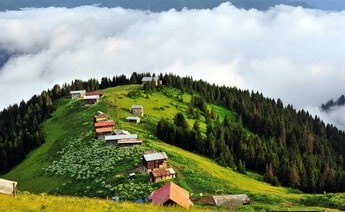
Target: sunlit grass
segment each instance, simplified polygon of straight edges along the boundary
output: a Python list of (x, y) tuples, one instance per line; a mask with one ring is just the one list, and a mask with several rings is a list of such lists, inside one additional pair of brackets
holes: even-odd
[(63, 196), (55, 196), (26, 194), (18, 194), (16, 198), (10, 195), (0, 195), (0, 199), (1, 211), (55, 211), (53, 212), (62, 211), (66, 212), (69, 211), (87, 211), (100, 211), (98, 212), (107, 211), (129, 211), (136, 212), (147, 211), (158, 212), (165, 211), (169, 212), (184, 211), (207, 211), (199, 208), (194, 208), (186, 209), (179, 207), (162, 207), (154, 206), (150, 203), (141, 204), (137, 203), (129, 202), (122, 202), (120, 203), (109, 200), (96, 199), (79, 197)]

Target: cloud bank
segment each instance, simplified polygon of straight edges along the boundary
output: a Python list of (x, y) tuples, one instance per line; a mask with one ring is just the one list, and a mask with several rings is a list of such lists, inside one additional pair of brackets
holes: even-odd
[[(29, 9), (21, 11), (0, 12), (0, 48), (16, 54), (0, 69), (0, 90), (5, 91), (0, 100), (0, 108), (25, 100), (44, 89), (50, 88), (57, 83), (69, 82), (74, 79), (85, 79), (124, 74), (130, 75), (133, 71), (162, 73), (171, 72), (184, 76), (191, 76), (195, 79), (203, 79), (211, 83), (258, 91), (271, 98), (281, 98), (285, 104), (292, 104), (297, 108), (316, 108), (330, 98), (344, 94), (345, 62), (342, 54), (345, 48), (345, 12), (330, 12), (306, 9), (299, 7), (277, 6), (267, 11), (248, 10), (238, 9), (226, 3), (213, 9), (195, 10), (185, 9), (181, 11), (171, 10), (158, 13), (118, 8), (103, 8), (86, 6), (72, 9), (60, 8)], [(319, 115), (320, 111), (313, 109), (314, 113)], [(327, 116), (332, 123), (332, 116)]]

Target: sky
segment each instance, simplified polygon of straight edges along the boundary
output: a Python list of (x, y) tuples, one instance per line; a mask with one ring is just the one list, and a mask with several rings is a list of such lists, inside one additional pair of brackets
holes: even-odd
[(304, 109), (345, 130), (345, 108), (333, 108), (332, 113), (326, 114), (321, 112), (319, 106), (332, 98), (336, 98), (345, 93), (344, 53), (345, 49), (345, 11), (332, 12), (280, 5), (265, 11), (237, 9), (227, 2), (213, 9), (193, 10), (154, 12), (113, 8), (103, 8), (88, 6), (69, 9), (59, 8), (26, 9), (22, 11), (9, 11), (0, 13), (0, 48), (16, 53), (0, 70), (0, 90), (5, 91), (0, 99), (0, 108), (6, 108), (9, 104), (19, 103), (22, 99), (27, 100), (33, 95), (59, 84), (77, 79), (84, 80), (122, 74), (129, 76), (133, 72), (172, 73), (183, 76), (191, 76), (195, 79), (202, 79), (212, 83), (257, 91), (270, 98), (279, 98), (286, 104), (292, 104), (297, 109)]

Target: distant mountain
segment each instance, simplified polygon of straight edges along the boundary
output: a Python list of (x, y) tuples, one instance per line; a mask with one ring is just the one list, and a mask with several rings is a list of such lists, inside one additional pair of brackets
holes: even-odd
[(20, 8), (31, 7), (66, 7), (68, 8), (86, 5), (97, 5), (101, 7), (121, 7), (131, 9), (149, 10), (158, 12), (159, 11), (165, 11), (173, 8), (180, 11), (183, 8), (198, 9), (213, 8), (224, 2), (230, 2), (234, 5), (239, 8), (249, 9), (253, 8), (261, 10), (266, 10), (271, 7), (282, 4), (294, 6), (301, 6), (307, 8), (312, 8), (324, 10), (345, 10), (345, 0), (330, 0), (326, 1), (322, 0), (130, 0), (132, 1), (124, 0), (1, 0), (0, 5), (0, 11), (11, 10), (19, 10)]
[(326, 103), (321, 105), (321, 109), (324, 111), (327, 111), (331, 109), (332, 107), (337, 106), (344, 106), (345, 104), (345, 96), (343, 95), (342, 95), (336, 100), (331, 99), (326, 102)]
[(0, 70), (4, 65), (8, 60), (9, 60), (12, 55), (11, 53), (3, 49), (0, 49)]
[(328, 1), (322, 0), (286, 0), (290, 2), (295, 2), (297, 3), (302, 2), (306, 4), (311, 6), (312, 8), (326, 10), (336, 10), (340, 11), (341, 10), (345, 10), (345, 1), (343, 0), (326, 0)]
[[(130, 0), (132, 1), (124, 0), (2, 0), (0, 3), (0, 11), (11, 10), (17, 10), (21, 8), (30, 7), (48, 7), (52, 6), (57, 7), (67, 7), (67, 8), (80, 6), (85, 5), (97, 5), (103, 7), (115, 7), (119, 6), (124, 8), (145, 10), (158, 11), (163, 11), (168, 10), (173, 8), (177, 10), (181, 10), (183, 8), (198, 9), (213, 8), (224, 2), (230, 2), (237, 7), (242, 8), (248, 9), (255, 8), (261, 10), (265, 10), (276, 5), (283, 4), (294, 6), (302, 6), (307, 8), (311, 7), (307, 0), (227, 0), (158, 0)], [(322, 7), (326, 8), (332, 7), (326, 3), (314, 5)], [(341, 1), (339, 0), (332, 0), (335, 1)], [(335, 5), (341, 5), (339, 3)]]

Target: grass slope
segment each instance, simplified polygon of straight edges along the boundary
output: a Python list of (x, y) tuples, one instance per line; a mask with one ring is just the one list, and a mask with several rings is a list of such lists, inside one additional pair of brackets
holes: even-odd
[[(28, 155), (26, 159), (2, 178), (19, 181), (18, 190), (27, 190), (35, 193), (50, 192), (65, 182), (66, 178), (57, 176), (47, 176), (42, 169), (60, 157), (57, 153), (66, 145), (65, 137), (85, 136), (93, 130), (93, 122), (92, 118), (96, 111), (103, 111), (116, 121), (116, 128), (124, 129), (137, 134), (144, 139), (144, 147), (158, 149), (167, 152), (170, 162), (176, 170), (178, 176), (175, 181), (189, 191), (193, 197), (199, 198), (199, 193), (206, 195), (225, 193), (247, 193), (252, 200), (251, 206), (240, 208), (240, 210), (281, 209), (298, 210), (302, 209), (317, 210), (321, 208), (304, 206), (302, 200), (307, 196), (295, 190), (282, 187), (274, 187), (259, 180), (262, 176), (252, 173), (244, 175), (238, 173), (229, 168), (220, 166), (210, 159), (158, 141), (155, 137), (155, 130), (157, 122), (163, 117), (172, 118), (178, 112), (186, 113), (191, 96), (174, 89), (167, 89), (147, 95), (140, 91), (141, 85), (128, 85), (105, 89), (105, 96), (100, 104), (84, 107), (82, 100), (61, 99), (56, 102), (57, 109), (50, 118), (42, 126), (46, 136), (46, 143)], [(143, 104), (146, 111), (141, 123), (137, 125), (125, 121), (125, 117), (130, 116), (129, 107), (134, 104)], [(226, 116), (233, 117), (233, 113), (219, 106), (214, 106), (220, 119)], [(200, 117), (200, 123), (201, 129), (205, 130), (204, 117)], [(42, 197), (35, 196), (38, 202), (43, 201)], [(131, 98), (127, 97), (129, 92), (133, 94)], [(195, 120), (187, 120), (192, 125)], [(0, 202), (4, 198), (0, 195)]]
[(0, 201), (1, 211), (5, 212), (20, 211), (53, 211), (55, 212), (62, 211), (66, 212), (71, 211), (75, 212), (80, 211), (86, 212), (103, 211), (124, 211), (139, 212), (146, 211), (159, 212), (164, 211), (168, 212), (189, 211), (194, 212), (203, 211), (207, 211), (203, 209), (191, 208), (187, 210), (179, 207), (164, 207), (154, 206), (150, 204), (137, 204), (129, 202), (118, 203), (113, 201), (81, 197), (63, 196), (36, 195), (32, 194), (20, 194), (15, 198), (9, 195), (0, 195)]

